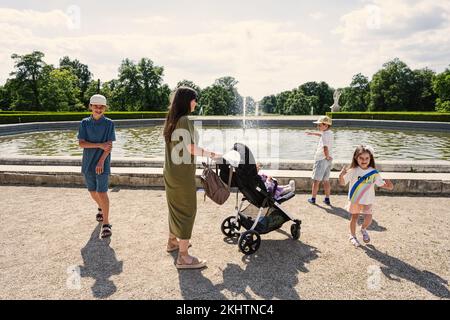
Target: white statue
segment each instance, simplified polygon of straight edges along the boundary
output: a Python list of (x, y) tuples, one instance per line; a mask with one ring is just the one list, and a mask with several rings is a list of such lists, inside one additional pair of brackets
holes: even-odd
[(330, 108), (332, 112), (339, 112), (341, 108), (341, 106), (339, 104), (339, 99), (342, 93), (342, 91), (340, 89), (336, 89), (333, 95), (334, 102), (332, 106)]

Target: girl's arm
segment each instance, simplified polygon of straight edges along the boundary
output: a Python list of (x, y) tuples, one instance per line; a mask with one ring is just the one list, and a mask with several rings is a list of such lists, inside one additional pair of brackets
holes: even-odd
[(385, 184), (382, 186), (379, 187), (385, 189), (389, 190), (393, 190), (394, 189), (394, 185), (393, 184), (389, 179), (385, 179)]
[(344, 166), (341, 171), (339, 175), (339, 183), (341, 186), (345, 186), (346, 185), (344, 177), (347, 173), (348, 171), (346, 167), (347, 166)]

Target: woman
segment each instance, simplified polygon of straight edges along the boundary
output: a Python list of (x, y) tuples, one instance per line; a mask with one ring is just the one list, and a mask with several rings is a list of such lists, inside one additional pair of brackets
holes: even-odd
[(167, 116), (163, 132), (165, 141), (165, 151), (164, 178), (166, 194), (169, 211), (169, 237), (167, 247), (168, 252), (179, 250), (176, 265), (177, 269), (196, 269), (206, 267), (206, 261), (189, 255), (188, 250), (197, 208), (195, 172), (196, 166), (194, 156), (204, 156), (214, 158), (216, 154), (196, 146), (196, 138), (192, 122), (188, 119), (187, 115), (195, 110), (197, 103), (197, 94), (192, 88), (180, 87), (176, 91)]

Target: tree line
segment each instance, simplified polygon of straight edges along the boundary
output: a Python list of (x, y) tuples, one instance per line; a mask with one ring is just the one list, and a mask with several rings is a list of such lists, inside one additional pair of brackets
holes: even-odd
[[(156, 65), (150, 58), (143, 58), (136, 62), (125, 58), (119, 67), (117, 78), (103, 82), (96, 80), (86, 64), (66, 56), (61, 58), (57, 66), (45, 63), (43, 52), (36, 51), (23, 55), (13, 54), (14, 68), (6, 82), (0, 89), (0, 110), (51, 111), (85, 111), (91, 95), (101, 93), (107, 97), (111, 111), (163, 111), (167, 109), (173, 89), (163, 82), (164, 67)], [(428, 68), (412, 70), (398, 58), (386, 63), (373, 77), (371, 81), (362, 74), (355, 75), (348, 87), (343, 88), (340, 103), (344, 111), (450, 111), (450, 69), (438, 74)], [(325, 114), (333, 103), (333, 89), (325, 82), (308, 82), (292, 90), (265, 97), (258, 103), (252, 97), (242, 98), (237, 89), (238, 82), (234, 77), (226, 76), (216, 80), (209, 87), (201, 88), (190, 80), (181, 80), (176, 87), (188, 86), (199, 92), (199, 104), (196, 112), (205, 115), (235, 115), (243, 113), (244, 103), (248, 114), (253, 114), (258, 104), (260, 112), (288, 115), (297, 115), (310, 114), (312, 109), (317, 114)]]
[[(438, 74), (427, 68), (412, 70), (402, 61), (397, 58), (384, 64), (382, 68), (373, 75), (372, 80), (360, 73), (354, 76), (349, 86), (341, 89), (342, 93), (339, 102), (342, 111), (429, 111), (450, 112), (450, 68)], [(264, 97), (260, 104), (264, 112), (290, 115), (291, 114), (309, 114), (313, 108), (315, 114), (325, 114), (333, 103), (333, 96), (334, 90), (326, 82), (308, 82), (292, 90)]]

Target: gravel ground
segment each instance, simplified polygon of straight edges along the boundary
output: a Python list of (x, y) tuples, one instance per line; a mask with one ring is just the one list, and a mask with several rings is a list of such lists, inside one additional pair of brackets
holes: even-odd
[(111, 240), (98, 240), (99, 227), (95, 220), (96, 208), (85, 189), (8, 186), (0, 186), (0, 299), (449, 299), (450, 225), (450, 198), (390, 197), (378, 196), (371, 233), (372, 244), (355, 249), (348, 242), (348, 216), (343, 208), (347, 199), (343, 196), (332, 197), (334, 207), (312, 206), (306, 202), (308, 195), (300, 194), (283, 205), (286, 210), (303, 221), (300, 242), (290, 239), (290, 223), (285, 223), (281, 229), (262, 236), (262, 245), (255, 255), (245, 257), (238, 250), (235, 240), (225, 239), (220, 231), (220, 223), (234, 211), (234, 197), (221, 207), (209, 200), (203, 201), (203, 193), (198, 192), (198, 210), (192, 241), (192, 253), (208, 260), (208, 268), (201, 270), (177, 271), (174, 265), (175, 254), (165, 253), (167, 230), (167, 209), (164, 190), (148, 190), (114, 189), (110, 192), (113, 233)]

